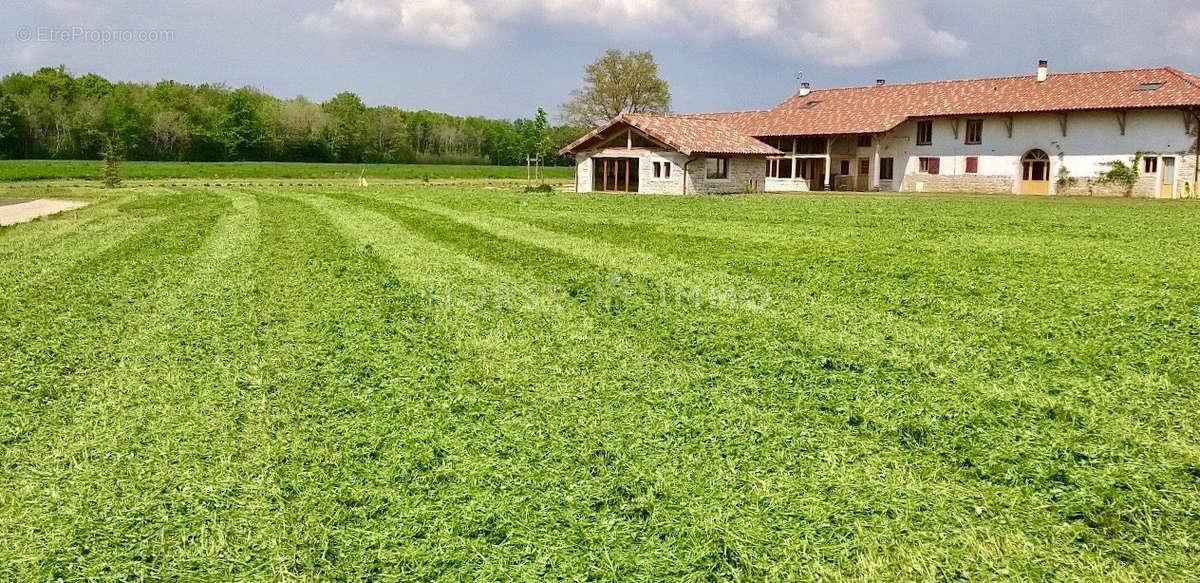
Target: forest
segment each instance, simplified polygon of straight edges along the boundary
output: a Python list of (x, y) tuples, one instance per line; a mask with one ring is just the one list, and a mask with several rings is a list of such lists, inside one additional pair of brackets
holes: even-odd
[(42, 68), (31, 74), (15, 72), (0, 79), (0, 159), (97, 159), (108, 144), (114, 144), (130, 160), (342, 162), (349, 163), (423, 163), (525, 165), (526, 154), (543, 154), (547, 165), (570, 165), (572, 160), (559, 157), (553, 152), (585, 132), (587, 128), (550, 124), (543, 109), (528, 119), (507, 120), (457, 116), (429, 111), (410, 111), (389, 105), (367, 106), (358, 95), (345, 91), (321, 103), (301, 97), (278, 98), (251, 87), (232, 88), (220, 83), (193, 85), (168, 80), (152, 83), (111, 81), (93, 73), (75, 76), (63, 66)]

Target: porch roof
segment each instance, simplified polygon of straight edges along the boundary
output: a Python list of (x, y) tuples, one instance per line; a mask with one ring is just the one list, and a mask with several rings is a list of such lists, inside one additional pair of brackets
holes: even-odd
[(757, 156), (780, 155), (782, 152), (716, 119), (700, 115), (648, 114), (622, 114), (560, 150), (560, 155), (578, 151), (585, 145), (608, 132), (611, 128), (624, 125), (634, 128), (669, 147), (688, 156), (696, 154), (727, 155), (750, 155)]

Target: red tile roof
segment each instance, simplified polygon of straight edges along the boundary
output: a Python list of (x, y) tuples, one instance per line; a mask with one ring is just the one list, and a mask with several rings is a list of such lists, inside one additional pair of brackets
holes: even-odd
[[(767, 112), (738, 112), (712, 115), (744, 132), (758, 136), (871, 133), (889, 130), (910, 117), (925, 117), (1167, 107), (1200, 107), (1200, 79), (1169, 67), (1156, 68), (1057, 74), (1049, 75), (1045, 82), (1039, 84), (1033, 75), (815, 90), (804, 96), (797, 94)], [(1144, 83), (1163, 83), (1158, 89), (1142, 92), (1135, 88)]]
[[(1034, 75), (898, 84), (815, 90), (806, 95), (796, 94), (773, 109), (679, 115), (622, 115), (563, 150), (572, 151), (617, 123), (625, 122), (685, 154), (779, 154), (751, 137), (877, 133), (889, 131), (910, 118), (928, 117), (1157, 108), (1200, 108), (1200, 78), (1170, 67), (1053, 74), (1040, 84)], [(1162, 84), (1153, 90), (1138, 90), (1143, 84)]]
[(621, 123), (635, 128), (656, 140), (688, 156), (696, 154), (735, 155), (780, 155), (780, 151), (721, 122), (705, 116), (662, 114), (622, 114), (562, 149), (560, 153), (572, 152)]

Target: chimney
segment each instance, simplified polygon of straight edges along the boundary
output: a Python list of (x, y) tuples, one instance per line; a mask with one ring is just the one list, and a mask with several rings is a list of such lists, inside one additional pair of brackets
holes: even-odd
[(811, 82), (801, 82), (800, 89), (798, 93), (801, 96), (808, 96), (811, 92)]
[(876, 81), (876, 85), (877, 87), (881, 87), (885, 85), (887, 80), (883, 79), (877, 79)]
[(1048, 74), (1048, 60), (1041, 60), (1038, 62), (1037, 75), (1037, 82), (1042, 83), (1046, 81)]

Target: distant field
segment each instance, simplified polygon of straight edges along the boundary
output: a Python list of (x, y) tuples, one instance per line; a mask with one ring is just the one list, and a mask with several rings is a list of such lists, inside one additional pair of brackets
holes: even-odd
[[(357, 179), (364, 166), (355, 164), (249, 162), (142, 162), (128, 161), (121, 164), (121, 174), (126, 180), (190, 179)], [(366, 164), (367, 179), (525, 179), (526, 167), (456, 165), (391, 164)], [(46, 180), (63, 179), (100, 180), (100, 161), (27, 160), (0, 160), (0, 181)], [(568, 179), (574, 175), (571, 167), (546, 167), (547, 179)]]
[(1159, 201), (869, 195), (674, 197), (516, 193), (468, 188), (394, 186), (374, 188), (139, 188), (122, 190), (83, 210), (0, 230), (0, 576), (3, 580), (536, 580), (686, 581), (859, 580), (1192, 581), (1200, 563), (1200, 205)]

